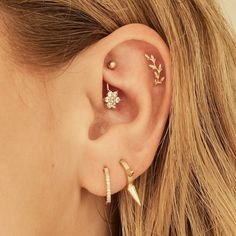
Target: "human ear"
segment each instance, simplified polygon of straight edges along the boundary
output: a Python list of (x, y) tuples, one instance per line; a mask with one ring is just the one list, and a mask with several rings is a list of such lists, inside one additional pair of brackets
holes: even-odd
[[(103, 170), (104, 166), (108, 167), (110, 171), (111, 183), (111, 192), (115, 193), (123, 189), (127, 183), (126, 177), (124, 171), (119, 163), (120, 159), (124, 159), (134, 171), (134, 177), (136, 178), (145, 172), (152, 162), (164, 131), (169, 115), (171, 104), (171, 90), (170, 59), (168, 47), (158, 34), (150, 28), (146, 26), (138, 24), (132, 24), (120, 28), (88, 49), (84, 56), (84, 60), (90, 61), (93, 65), (91, 71), (87, 73), (86, 77), (88, 78), (87, 95), (90, 102), (91, 120), (87, 128), (88, 136), (84, 146), (83, 156), (80, 162), (84, 164), (79, 168), (79, 175), (81, 187), (96, 195), (102, 196), (106, 196), (106, 188)], [(111, 91), (117, 91), (121, 100), (114, 109), (109, 109), (104, 101), (108, 91), (107, 83)], [(88, 55), (95, 55), (92, 60)]]

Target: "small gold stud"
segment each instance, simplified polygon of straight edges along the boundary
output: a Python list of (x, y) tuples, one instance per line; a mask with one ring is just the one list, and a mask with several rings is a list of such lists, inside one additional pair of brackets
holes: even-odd
[(112, 70), (114, 70), (115, 69), (117, 65), (115, 61), (110, 61), (108, 64), (108, 68)]

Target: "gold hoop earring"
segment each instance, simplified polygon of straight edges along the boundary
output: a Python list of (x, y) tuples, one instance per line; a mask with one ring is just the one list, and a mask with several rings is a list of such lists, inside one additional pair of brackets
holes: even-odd
[(111, 186), (110, 173), (108, 168), (106, 167), (103, 168), (103, 169), (105, 177), (106, 187), (106, 204), (110, 204), (111, 202)]
[(133, 186), (134, 176), (134, 171), (130, 168), (128, 164), (125, 160), (121, 159), (119, 163), (120, 163), (124, 170), (127, 176), (127, 180), (128, 184), (127, 185), (127, 189), (130, 194), (135, 201), (140, 207), (141, 205), (141, 204), (139, 196), (134, 185)]

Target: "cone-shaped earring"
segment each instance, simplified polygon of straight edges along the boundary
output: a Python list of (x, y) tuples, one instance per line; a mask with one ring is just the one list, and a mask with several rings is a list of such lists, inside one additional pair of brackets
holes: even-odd
[(133, 181), (134, 171), (132, 170), (131, 169), (128, 164), (125, 160), (121, 159), (120, 162), (120, 163), (124, 170), (127, 176), (127, 183), (128, 181), (127, 189), (130, 194), (132, 197), (136, 202), (139, 206), (141, 206), (141, 202), (140, 201), (139, 196), (134, 185), (133, 186)]

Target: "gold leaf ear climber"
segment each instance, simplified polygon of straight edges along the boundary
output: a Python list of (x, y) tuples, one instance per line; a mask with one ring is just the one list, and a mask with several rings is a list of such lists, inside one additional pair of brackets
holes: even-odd
[(115, 69), (117, 65), (116, 66), (116, 62), (112, 61), (111, 60), (108, 64), (108, 68), (112, 70), (114, 70)]
[(130, 194), (135, 201), (139, 206), (141, 206), (141, 202), (140, 201), (139, 196), (134, 185), (133, 186), (133, 181), (134, 171), (130, 168), (128, 164), (125, 160), (122, 159), (121, 158), (120, 163), (124, 170), (126, 174), (127, 178), (128, 186), (127, 184), (127, 189)]
[(151, 53), (150, 57), (148, 54), (145, 54), (146, 59), (152, 63), (153, 64), (149, 64), (149, 66), (154, 72), (155, 78), (154, 82), (154, 86), (156, 86), (160, 84), (162, 84), (165, 79), (165, 77), (161, 77), (161, 73), (163, 69), (162, 68), (162, 64), (156, 65), (156, 59)]

